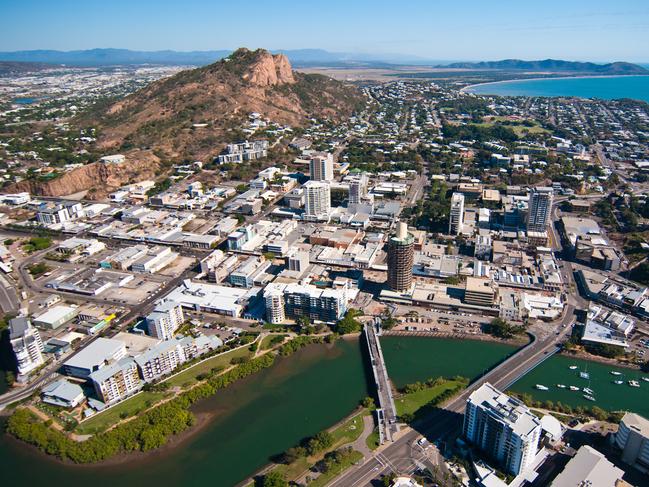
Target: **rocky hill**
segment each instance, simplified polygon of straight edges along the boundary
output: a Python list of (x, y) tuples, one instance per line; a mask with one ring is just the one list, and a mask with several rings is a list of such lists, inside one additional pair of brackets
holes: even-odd
[(301, 127), (311, 116), (339, 120), (347, 117), (363, 105), (363, 97), (356, 88), (324, 76), (294, 72), (287, 58), (280, 54), (274, 55), (264, 50), (239, 49), (226, 58), (204, 67), (183, 71), (174, 76), (155, 82), (143, 89), (109, 106), (98, 107), (83, 115), (81, 121), (98, 125), (102, 134), (98, 144), (103, 150), (126, 152), (135, 148), (149, 148), (161, 157), (173, 160), (209, 160), (218, 153), (226, 143), (241, 136), (239, 129), (250, 112), (257, 112), (277, 123)]
[(462, 69), (484, 69), (507, 70), (520, 70), (544, 72), (557, 72), (610, 75), (639, 74), (649, 74), (649, 70), (635, 64), (624, 62), (617, 62), (605, 64), (599, 64), (588, 62), (578, 62), (550, 59), (534, 61), (527, 61), (516, 59), (506, 59), (508, 60), (479, 62), (463, 62), (450, 64), (442, 67)]

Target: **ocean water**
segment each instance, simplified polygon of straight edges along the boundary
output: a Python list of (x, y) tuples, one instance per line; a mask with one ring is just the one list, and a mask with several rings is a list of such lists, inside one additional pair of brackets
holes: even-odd
[(649, 102), (649, 75), (641, 75), (639, 76), (615, 76), (607, 77), (563, 78), (524, 80), (509, 81), (476, 85), (467, 89), (470, 93), (489, 95), (518, 96), (541, 96), (552, 97), (567, 96), (587, 98), (610, 99), (630, 98)]

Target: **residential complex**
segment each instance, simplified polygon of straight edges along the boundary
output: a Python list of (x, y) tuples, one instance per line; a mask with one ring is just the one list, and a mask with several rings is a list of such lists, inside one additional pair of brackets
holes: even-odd
[(172, 301), (164, 301), (157, 304), (153, 311), (146, 317), (146, 321), (149, 335), (162, 340), (167, 340), (171, 339), (176, 331), (184, 323), (184, 316), (181, 305)]
[(520, 474), (533, 463), (539, 448), (539, 442), (541, 435), (541, 422), (522, 402), (503, 393), (495, 388), (489, 383), (485, 383), (477, 390), (471, 394), (467, 402), (464, 419), (463, 433), (466, 438), (489, 457), (494, 459), (506, 472), (516, 475)]

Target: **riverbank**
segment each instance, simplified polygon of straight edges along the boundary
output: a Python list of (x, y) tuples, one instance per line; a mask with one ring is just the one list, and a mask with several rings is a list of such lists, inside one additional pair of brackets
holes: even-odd
[[(82, 464), (61, 461), (7, 435), (0, 435), (0, 467), (4, 472), (8, 483), (28, 482), (37, 485), (68, 483), (92, 483), (96, 487), (113, 487), (117, 482), (122, 487), (136, 487), (153, 482), (164, 485), (202, 486), (209, 482), (225, 486), (235, 485), (268, 463), (270, 459), (307, 437), (338, 423), (350, 413), (369, 392), (359, 340), (346, 339), (330, 344), (308, 346), (287, 357), (278, 357), (273, 366), (238, 381), (216, 394), (193, 405), (191, 410), (196, 419), (195, 423), (183, 432), (170, 438), (165, 446), (145, 452), (130, 452), (106, 462)], [(36, 461), (42, 468), (32, 469)]]
[(274, 350), (269, 350), (258, 356), (235, 366), (231, 367), (220, 373), (214, 369), (202, 380), (132, 418), (125, 419), (87, 439), (81, 444), (51, 424), (40, 422), (38, 417), (27, 408), (18, 408), (7, 422), (7, 431), (16, 437), (63, 461), (70, 461), (74, 463), (102, 463), (130, 453), (154, 451), (168, 444), (171, 439), (192, 429), (196, 424), (196, 416), (189, 410), (193, 404), (212, 395), (236, 382), (273, 365), (277, 356), (289, 356), (308, 344), (323, 343), (323, 337), (298, 337)]

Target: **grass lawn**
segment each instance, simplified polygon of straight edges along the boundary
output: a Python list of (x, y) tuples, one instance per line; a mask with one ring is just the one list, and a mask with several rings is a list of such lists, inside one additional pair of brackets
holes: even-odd
[[(531, 134), (549, 133), (549, 131), (537, 124), (529, 127), (522, 124), (513, 124), (509, 125), (504, 125), (504, 127), (509, 128), (519, 137), (526, 131)], [(484, 128), (492, 127), (496, 124), (493, 122), (483, 122), (472, 124)]]
[[(260, 350), (265, 350), (272, 347), (273, 345), (273, 340), (278, 340), (278, 337), (287, 336), (283, 334), (270, 334), (272, 335), (268, 335), (263, 338), (260, 344)], [(282, 343), (278, 341), (276, 344)]]
[(248, 357), (252, 355), (247, 346), (219, 354), (199, 364), (189, 368), (183, 371), (166, 381), (172, 386), (185, 387), (193, 384), (198, 381), (197, 376), (207, 372), (216, 367), (221, 367), (225, 368), (229, 366), (232, 359), (242, 357)]
[(311, 487), (324, 487), (334, 478), (338, 476), (343, 472), (354, 464), (361, 460), (364, 456), (359, 452), (354, 450), (348, 455), (347, 455), (343, 461), (335, 467), (317, 477), (314, 481), (308, 484)]
[(171, 393), (155, 392), (143, 392), (135, 396), (122, 402), (103, 412), (97, 413), (92, 417), (78, 425), (74, 432), (81, 434), (93, 434), (104, 430), (122, 419), (120, 416), (124, 413), (132, 416), (158, 402)]
[(324, 457), (327, 452), (332, 451), (340, 447), (353, 442), (359, 438), (363, 431), (363, 417), (370, 413), (366, 410), (363, 410), (331, 431), (334, 442), (331, 448), (314, 456), (300, 458), (294, 462), (288, 465), (281, 464), (273, 469), (283, 474), (286, 479), (291, 480), (295, 480)]
[(460, 385), (461, 383), (457, 381), (450, 380), (434, 387), (422, 389), (422, 390), (407, 394), (404, 394), (394, 399), (397, 411), (397, 415), (413, 414), (418, 410), (446, 391), (454, 388)]
[(367, 437), (366, 442), (367, 447), (372, 451), (376, 449), (380, 446), (379, 442), (380, 438), (379, 435), (378, 428), (375, 428), (371, 434)]

